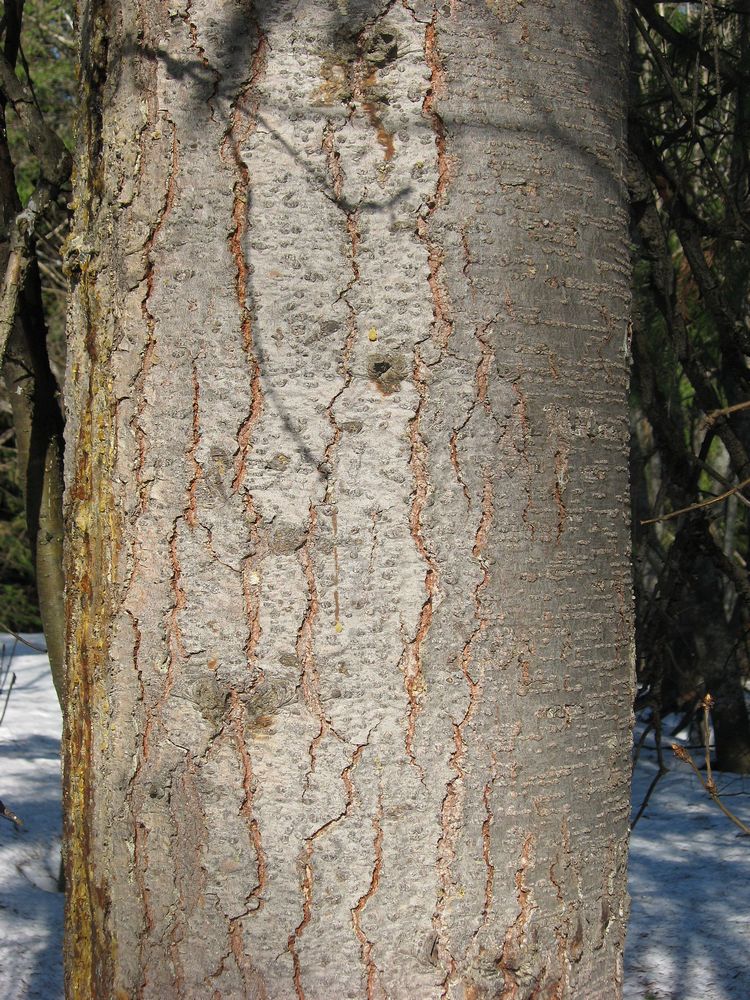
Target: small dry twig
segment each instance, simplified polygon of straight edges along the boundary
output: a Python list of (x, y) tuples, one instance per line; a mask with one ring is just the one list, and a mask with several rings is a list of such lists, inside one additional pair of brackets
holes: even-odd
[(726, 807), (722, 801), (712, 774), (710, 759), (709, 739), (710, 725), (710, 710), (714, 700), (710, 694), (706, 694), (703, 700), (703, 728), (706, 768), (706, 777), (704, 778), (692, 757), (685, 748), (677, 744), (672, 744), (672, 751), (678, 759), (688, 764), (692, 769), (703, 787), (720, 810), (746, 835), (750, 835), (750, 828), (744, 823), (730, 810)]
[(727, 499), (731, 495), (736, 494), (750, 484), (750, 477), (723, 493), (715, 497), (688, 506), (659, 517), (639, 521), (641, 525), (647, 525), (666, 521), (677, 517), (682, 514), (686, 513), (709, 506)]
[(4, 623), (0, 621), (0, 629), (13, 637), (16, 641), (37, 652), (47, 654), (47, 649), (34, 644), (29, 641), (16, 632), (11, 629)]
[(750, 400), (748, 400), (719, 409), (711, 411), (707, 413), (705, 419), (708, 425), (711, 426), (719, 417), (727, 415), (746, 409), (750, 407)]

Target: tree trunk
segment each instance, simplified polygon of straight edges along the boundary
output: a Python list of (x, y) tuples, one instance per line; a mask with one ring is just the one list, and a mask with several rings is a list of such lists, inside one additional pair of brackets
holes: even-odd
[(67, 382), (68, 681), (65, 747), (68, 900), (67, 985), (69, 997), (359, 998), (612, 997), (619, 995), (626, 908), (625, 875), (632, 686), (624, 337), (630, 295), (623, 179), (624, 12), (616, 3), (495, 0), (439, 6), (308, 0), (295, 4), (135, 3), (81, 3), (82, 87), (75, 230), (67, 251), (73, 285)]

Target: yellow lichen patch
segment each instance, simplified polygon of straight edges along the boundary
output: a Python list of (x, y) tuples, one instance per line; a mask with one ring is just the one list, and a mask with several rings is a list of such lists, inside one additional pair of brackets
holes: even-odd
[(371, 328), (368, 333), (368, 339), (372, 342), (376, 342), (378, 339), (378, 334), (376, 328)]

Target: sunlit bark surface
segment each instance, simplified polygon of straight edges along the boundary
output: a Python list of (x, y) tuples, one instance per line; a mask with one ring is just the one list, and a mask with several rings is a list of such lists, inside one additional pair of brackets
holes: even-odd
[(324, 3), (134, 2), (81, 4), (83, 86), (75, 229), (67, 253), (74, 284), (67, 383), (68, 693), (66, 760), (69, 997), (131, 998), (579, 998), (608, 1000), (619, 995), (624, 924), (631, 687), (631, 606), (628, 556), (624, 339), (628, 304), (628, 255), (622, 172), (624, 16), (615, 2)]

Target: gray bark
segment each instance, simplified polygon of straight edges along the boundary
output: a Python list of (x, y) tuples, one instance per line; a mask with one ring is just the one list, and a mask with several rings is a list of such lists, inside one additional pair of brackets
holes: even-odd
[(68, 663), (66, 766), (69, 996), (326, 998), (616, 997), (619, 993), (626, 910), (625, 871), (632, 685), (624, 346), (629, 275), (623, 178), (624, 15), (616, 3), (472, 2), (441, 6), (309, 0), (265, 5), (82, 3), (83, 86), (75, 229), (67, 257), (74, 283), (67, 381)]

